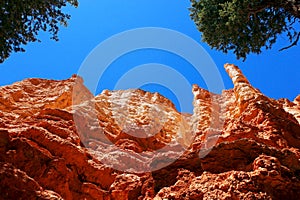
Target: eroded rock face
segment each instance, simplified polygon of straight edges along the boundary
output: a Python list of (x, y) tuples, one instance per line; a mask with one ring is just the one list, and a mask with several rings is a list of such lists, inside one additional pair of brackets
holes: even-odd
[(156, 93), (154, 94), (140, 90), (112, 91), (104, 91), (95, 97), (85, 88), (81, 79), (75, 76), (67, 80), (57, 81), (38, 79), (28, 79), (9, 86), (0, 87), (0, 199), (156, 199), (298, 199), (300, 192), (300, 95), (292, 102), (286, 99), (275, 100), (267, 97), (253, 87), (236, 66), (227, 64), (225, 68), (234, 83), (234, 89), (224, 91), (221, 95), (213, 94), (195, 85), (193, 89), (194, 97), (194, 111), (192, 115), (178, 113), (171, 101)]

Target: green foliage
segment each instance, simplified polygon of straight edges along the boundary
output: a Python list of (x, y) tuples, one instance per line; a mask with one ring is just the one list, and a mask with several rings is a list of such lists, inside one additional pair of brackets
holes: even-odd
[(288, 38), (291, 43), (296, 44), (299, 38), (300, 34), (293, 25), (297, 22), (299, 23), (299, 16), (296, 16), (297, 13), (290, 12), (290, 6), (286, 2), (290, 0), (273, 0), (273, 1), (257, 0), (191, 0), (192, 6), (190, 9), (191, 13), (191, 17), (194, 21), (198, 29), (202, 34), (202, 40), (213, 48), (224, 52), (233, 51), (236, 55), (238, 59), (242, 58), (245, 60), (249, 53), (261, 53), (262, 46), (269, 50), (276, 41), (278, 36), (283, 33), (286, 33)]
[(27, 44), (29, 42), (39, 41), (37, 37), (39, 31), (48, 31), (51, 35), (51, 39), (58, 40), (59, 24), (67, 26), (67, 21), (70, 17), (69, 15), (62, 12), (62, 8), (68, 3), (74, 6), (78, 6), (77, 0), (1, 0), (0, 3), (0, 53), (0, 63), (4, 61), (13, 52), (24, 52), (25, 50), (22, 46)]

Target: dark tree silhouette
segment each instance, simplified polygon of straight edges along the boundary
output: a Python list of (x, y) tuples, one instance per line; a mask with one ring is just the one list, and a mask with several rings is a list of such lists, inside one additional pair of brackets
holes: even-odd
[(24, 52), (25, 50), (22, 46), (27, 44), (29, 42), (39, 41), (37, 37), (39, 31), (48, 31), (51, 35), (51, 39), (58, 40), (59, 24), (67, 26), (67, 21), (71, 16), (62, 12), (62, 8), (68, 3), (76, 7), (78, 6), (78, 0), (0, 0), (0, 53), (0, 63), (4, 61), (13, 52)]
[(245, 60), (249, 53), (253, 53), (260, 54), (262, 47), (270, 49), (277, 39), (278, 35), (285, 33), (290, 43), (288, 46), (281, 49), (282, 50), (295, 46), (299, 40), (300, 36), (299, 28), (300, 16), (300, 0), (191, 0), (192, 6), (190, 9), (191, 13), (191, 17), (195, 23), (198, 29), (202, 34), (202, 40), (208, 44), (212, 48), (223, 51), (225, 53), (232, 51), (236, 54), (237, 58), (242, 58)]

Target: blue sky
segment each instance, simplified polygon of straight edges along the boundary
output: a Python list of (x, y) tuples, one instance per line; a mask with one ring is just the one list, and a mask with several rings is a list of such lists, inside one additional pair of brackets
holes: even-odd
[[(159, 27), (166, 28), (178, 31), (196, 40), (209, 54), (216, 64), (222, 76), (224, 82), (225, 88), (231, 88), (234, 86), (222, 66), (226, 63), (232, 63), (238, 65), (242, 70), (254, 87), (258, 88), (266, 95), (276, 99), (283, 97), (292, 100), (300, 93), (300, 64), (298, 60), (300, 53), (300, 46), (294, 47), (282, 52), (277, 51), (288, 44), (282, 36), (272, 50), (264, 51), (259, 55), (250, 55), (245, 62), (236, 59), (234, 54), (225, 54), (210, 49), (206, 44), (201, 42), (200, 34), (197, 30), (193, 22), (190, 18), (188, 8), (191, 6), (189, 0), (178, 1), (164, 0), (154, 0), (150, 1), (142, 0), (131, 0), (127, 1), (117, 0), (113, 1), (109, 0), (88, 0), (80, 1), (78, 9), (67, 7), (65, 10), (72, 15), (68, 28), (61, 28), (59, 35), (60, 41), (56, 42), (49, 39), (49, 33), (40, 33), (39, 38), (43, 41), (40, 43), (32, 43), (25, 46), (26, 53), (14, 53), (2, 64), (0, 64), (0, 85), (7, 85), (25, 78), (35, 77), (53, 79), (67, 79), (73, 74), (77, 73), (82, 63), (92, 50), (103, 41), (111, 36), (130, 29), (146, 27)], [(188, 70), (189, 65), (177, 57), (166, 52), (161, 52), (153, 50), (144, 50), (146, 51), (132, 53), (122, 57), (114, 63), (115, 67), (112, 67), (112, 74), (122, 71), (130, 70), (130, 66), (140, 65), (154, 62), (170, 66), (175, 68)], [(146, 85), (142, 88), (153, 91), (157, 90), (178, 103), (172, 92), (166, 87), (156, 84), (151, 85)], [(105, 83), (98, 88), (97, 93), (103, 88), (112, 89), (115, 83), (113, 76), (107, 76)], [(206, 87), (205, 82), (200, 78), (194, 81), (202, 87)], [(182, 111), (191, 112), (191, 107)]]

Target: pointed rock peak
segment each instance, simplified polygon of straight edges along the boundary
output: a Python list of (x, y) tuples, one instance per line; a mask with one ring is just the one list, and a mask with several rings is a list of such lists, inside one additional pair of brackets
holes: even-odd
[(225, 64), (224, 67), (226, 71), (232, 80), (232, 81), (234, 85), (234, 91), (236, 98), (237, 103), (240, 109), (240, 113), (242, 113), (245, 109), (251, 100), (263, 95), (260, 91), (254, 88), (249, 82), (240, 69), (236, 66), (232, 64)]
[(300, 105), (300, 95), (299, 95), (294, 99), (294, 103), (298, 105), (299, 107)]
[(228, 63), (224, 65), (224, 67), (226, 71), (232, 80), (234, 85), (236, 86), (237, 84), (241, 83), (245, 83), (250, 85), (249, 81), (247, 79), (243, 74), (241, 70), (236, 66), (232, 64), (228, 64)]
[(210, 100), (211, 98), (212, 93), (209, 92), (209, 91), (199, 87), (197, 84), (194, 84), (192, 90), (192, 91), (194, 95), (194, 101), (201, 100)]

